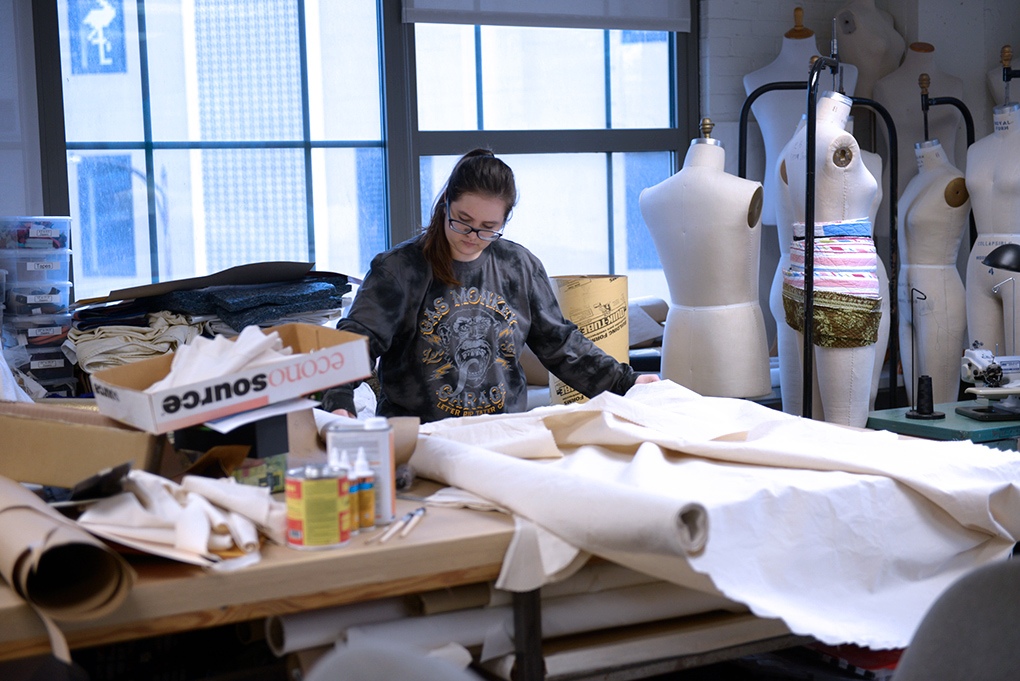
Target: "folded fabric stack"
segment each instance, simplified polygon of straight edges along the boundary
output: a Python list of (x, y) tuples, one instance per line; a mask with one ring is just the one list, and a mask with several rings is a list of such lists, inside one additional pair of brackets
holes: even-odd
[(201, 333), (201, 325), (194, 324), (185, 316), (163, 311), (146, 314), (147, 324), (143, 326), (124, 324), (91, 325), (85, 331), (75, 325), (69, 332), (67, 340), (64, 344), (64, 350), (72, 356), (82, 370), (89, 374), (105, 369), (174, 352), (179, 346), (184, 345)]
[(343, 295), (352, 289), (345, 275), (310, 275), (298, 281), (258, 285), (240, 285), (176, 291), (146, 299), (150, 309), (166, 310), (190, 316), (194, 319), (203, 318), (208, 325), (207, 331), (223, 333), (217, 322), (221, 323), (235, 334), (251, 324), (266, 327), (297, 320), (319, 323), (338, 317), (343, 304)]
[(107, 368), (174, 352), (199, 335), (236, 337), (245, 327), (253, 325), (265, 328), (291, 322), (325, 324), (340, 317), (344, 301), (343, 296), (352, 289), (346, 275), (312, 272), (298, 280), (261, 284), (220, 286), (177, 290), (162, 294), (79, 308), (74, 313), (62, 351), (88, 375)]

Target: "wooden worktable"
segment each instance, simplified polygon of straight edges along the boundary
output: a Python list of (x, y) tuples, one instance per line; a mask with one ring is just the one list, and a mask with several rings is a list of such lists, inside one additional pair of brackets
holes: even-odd
[[(144, 556), (129, 557), (139, 579), (120, 608), (103, 618), (81, 622), (59, 622), (73, 649), (257, 619), (270, 616), (496, 579), (513, 531), (513, 520), (506, 514), (430, 507), (423, 521), (406, 539), (395, 538), (382, 545), (364, 545), (369, 534), (356, 536), (347, 546), (327, 550), (305, 551), (274, 545), (264, 545), (260, 563), (231, 572), (215, 572), (176, 562)], [(39, 617), (16, 595), (0, 581), (0, 660), (50, 653), (50, 645)], [(398, 516), (421, 506), (420, 502), (397, 500)]]
[[(511, 517), (501, 513), (430, 507), (424, 519), (410, 535), (381, 544), (364, 545), (372, 533), (357, 536), (346, 546), (330, 550), (304, 551), (266, 544), (259, 564), (230, 572), (213, 572), (195, 566), (142, 555), (128, 556), (139, 577), (126, 600), (114, 613), (95, 620), (59, 623), (72, 649), (88, 647), (261, 619), (266, 617), (455, 586), (495, 580), (515, 528)], [(515, 611), (519, 601), (534, 610), (524, 618), (526, 635), (517, 641), (517, 679), (555, 681), (584, 678), (631, 679), (807, 643), (810, 638), (792, 635), (779, 620), (758, 619), (749, 613), (710, 613), (636, 627), (631, 636), (613, 629), (610, 646), (596, 634), (564, 639), (548, 648), (540, 637), (537, 591), (515, 595)], [(51, 653), (41, 620), (7, 586), (0, 582), (0, 661)], [(398, 516), (419, 507), (419, 501), (397, 500)], [(429, 494), (437, 486), (426, 481), (411, 490), (416, 494)], [(578, 675), (592, 664), (600, 667), (593, 676)]]

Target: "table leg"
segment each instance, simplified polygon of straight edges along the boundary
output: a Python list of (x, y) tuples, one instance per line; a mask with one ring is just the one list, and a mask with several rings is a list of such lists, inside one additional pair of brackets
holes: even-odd
[(513, 592), (513, 598), (516, 681), (540, 681), (545, 678), (542, 648), (541, 613), (540, 590), (536, 589), (528, 592)]

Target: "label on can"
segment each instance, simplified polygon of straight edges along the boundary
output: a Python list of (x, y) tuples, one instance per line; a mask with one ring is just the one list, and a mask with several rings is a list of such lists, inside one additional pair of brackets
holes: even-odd
[(349, 483), (345, 468), (322, 466), (306, 466), (287, 470), (285, 482), (285, 494), (287, 509), (287, 544), (295, 548), (310, 549), (331, 548), (345, 545), (349, 542), (351, 530)]

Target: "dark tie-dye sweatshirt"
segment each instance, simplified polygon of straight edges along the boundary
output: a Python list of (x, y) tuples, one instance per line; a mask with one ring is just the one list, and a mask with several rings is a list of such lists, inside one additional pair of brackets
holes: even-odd
[[(417, 237), (375, 257), (349, 312), (336, 328), (368, 336), (371, 359), (379, 358), (381, 393), (377, 413), (384, 416), (417, 415), (425, 422), (451, 417), (525, 411), (528, 385), (518, 357), (526, 343), (551, 372), (589, 398), (607, 389), (621, 395), (634, 384), (636, 376), (630, 366), (620, 363), (593, 344), (573, 324), (563, 318), (545, 269), (537, 257), (520, 245), (504, 239), (492, 243), (472, 262), (453, 261), (454, 275), (463, 285), (451, 287), (434, 278)], [(353, 383), (326, 391), (322, 407), (328, 411), (343, 407), (353, 412)]]

